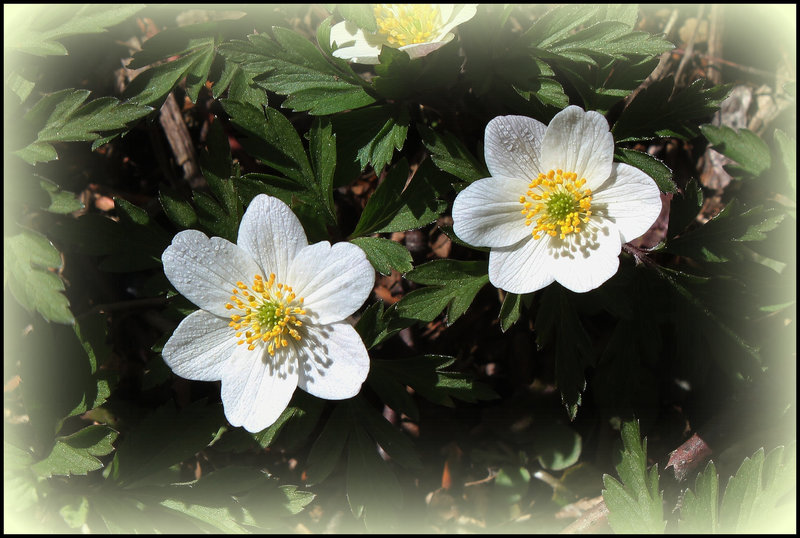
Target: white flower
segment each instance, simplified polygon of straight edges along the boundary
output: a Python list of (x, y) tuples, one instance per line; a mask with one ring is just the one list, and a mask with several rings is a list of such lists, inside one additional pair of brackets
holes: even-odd
[(162, 256), (165, 274), (177, 290), (201, 309), (189, 315), (180, 323), (162, 350), (163, 359), (175, 374), (188, 379), (206, 381), (221, 380), (221, 395), (226, 417), (232, 424), (256, 433), (273, 424), (288, 404), (296, 387), (323, 399), (346, 399), (356, 395), (368, 374), (369, 358), (366, 348), (354, 328), (344, 320), (361, 306), (374, 287), (374, 271), (360, 247), (345, 242), (332, 245), (326, 241), (309, 245), (301, 224), (285, 203), (265, 195), (258, 195), (252, 201), (242, 219), (236, 245), (220, 237), (209, 238), (197, 230), (186, 230), (177, 234)]
[(489, 247), (489, 279), (496, 287), (518, 294), (536, 291), (555, 281), (575, 292), (586, 292), (599, 286), (617, 272), (622, 244), (646, 233), (661, 211), (660, 192), (653, 179), (635, 167), (613, 162), (614, 141), (605, 118), (599, 113), (569, 106), (557, 114), (548, 126), (525, 116), (499, 116), (488, 123), (485, 133), (485, 160), (491, 176), (474, 182), (456, 196), (452, 213), (456, 235), (470, 245)]
[(333, 55), (356, 63), (367, 64), (377, 64), (383, 44), (405, 51), (413, 59), (422, 57), (450, 42), (454, 37), (452, 30), (458, 25), (474, 17), (477, 4), (456, 5), (452, 4), (376, 4), (373, 8), (377, 25), (377, 33), (365, 32), (350, 21), (340, 22), (331, 28), (330, 36), (331, 46), (338, 45), (338, 49), (334, 50)]

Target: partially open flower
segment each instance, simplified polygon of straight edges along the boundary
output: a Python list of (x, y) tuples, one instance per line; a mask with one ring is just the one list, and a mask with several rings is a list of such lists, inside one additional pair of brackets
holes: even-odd
[(403, 50), (413, 59), (422, 57), (450, 42), (454, 37), (452, 30), (458, 25), (471, 19), (476, 13), (476, 4), (458, 5), (448, 4), (378, 4), (373, 8), (377, 25), (377, 32), (366, 32), (349, 21), (344, 21), (332, 26), (330, 34), (331, 46), (338, 46), (333, 55), (355, 63), (368, 64), (379, 64), (378, 57), (384, 45)]
[(373, 288), (375, 272), (360, 247), (346, 242), (331, 245), (326, 240), (309, 246), (302, 225), (286, 204), (266, 195), (258, 195), (252, 201), (242, 219), (236, 245), (220, 237), (209, 238), (197, 230), (186, 230), (177, 234), (162, 256), (165, 274), (178, 291), (200, 308), (182, 321), (161, 351), (165, 362), (177, 375), (194, 380), (222, 382), (221, 393), (225, 414), (230, 423), (256, 433), (273, 424), (287, 406), (296, 387), (324, 399), (345, 399), (356, 395), (369, 372), (369, 358), (366, 348), (354, 328), (344, 320), (361, 306)]
[(474, 182), (456, 196), (453, 208), (454, 231), (459, 238), (474, 246), (490, 247), (489, 278), (496, 287), (518, 294), (536, 291), (555, 281), (574, 292), (585, 292), (598, 287), (616, 273), (622, 244), (644, 234), (656, 220), (661, 210), (660, 192), (653, 179), (635, 167), (613, 161), (614, 141), (605, 118), (599, 113), (569, 106), (557, 114), (547, 126), (532, 118), (521, 116), (499, 116), (490, 121), (485, 130), (485, 160), (491, 176)]

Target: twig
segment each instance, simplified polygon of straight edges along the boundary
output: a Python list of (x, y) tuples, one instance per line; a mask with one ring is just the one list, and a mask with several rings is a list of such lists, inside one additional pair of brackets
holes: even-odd
[(697, 22), (694, 28), (685, 50), (686, 51), (679, 64), (674, 79), (676, 83), (673, 89), (673, 95), (678, 86), (678, 82), (683, 71), (693, 53), (693, 49), (695, 41), (700, 25), (705, 8), (704, 3), (698, 6)]
[[(662, 54), (656, 67), (646, 79), (630, 94), (624, 99), (624, 107), (626, 108), (639, 92), (646, 88), (654, 82), (660, 79), (666, 70), (671, 56), (671, 51), (667, 51)], [(665, 26), (663, 34), (668, 37), (678, 16), (678, 10), (674, 8)]]
[(717, 85), (721, 83), (722, 79), (720, 69), (714, 64), (718, 58), (722, 56), (722, 25), (721, 8), (719, 4), (712, 4), (709, 19), (708, 57), (706, 57), (709, 61), (706, 71), (706, 75), (710, 81)]

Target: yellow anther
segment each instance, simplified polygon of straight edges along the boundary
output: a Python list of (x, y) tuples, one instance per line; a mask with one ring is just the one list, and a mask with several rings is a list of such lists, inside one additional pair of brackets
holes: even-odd
[[(231, 303), (226, 303), (225, 308), (229, 310), (237, 309), (231, 316), (229, 326), (236, 331), (237, 345), (247, 344), (249, 350), (255, 350), (258, 346), (266, 344), (267, 351), (272, 355), (279, 349), (288, 346), (287, 333), (296, 340), (303, 338), (296, 329), (302, 326), (302, 322), (295, 315), (305, 315), (306, 311), (299, 306), (303, 304), (303, 298), (297, 298), (291, 287), (282, 283), (276, 283), (276, 275), (272, 272), (266, 282), (261, 275), (254, 275), (251, 287), (240, 281), (236, 283), (236, 288), (232, 289)], [(241, 293), (242, 299), (236, 296)]]
[(571, 234), (581, 233), (580, 222), (587, 223), (591, 214), (592, 191), (584, 187), (587, 179), (578, 177), (576, 173), (558, 169), (540, 173), (537, 178), (531, 181), (525, 195), (520, 197), (520, 202), (523, 206), (521, 212), (526, 226), (534, 226), (531, 232), (533, 239), (540, 239), (544, 234), (565, 239)]

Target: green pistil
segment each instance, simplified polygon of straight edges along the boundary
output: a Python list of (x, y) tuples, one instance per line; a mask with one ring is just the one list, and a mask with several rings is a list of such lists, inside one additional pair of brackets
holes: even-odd
[(563, 221), (568, 215), (578, 210), (578, 206), (573, 195), (567, 192), (559, 192), (551, 195), (550, 199), (546, 203), (546, 210), (548, 215), (553, 222)]

